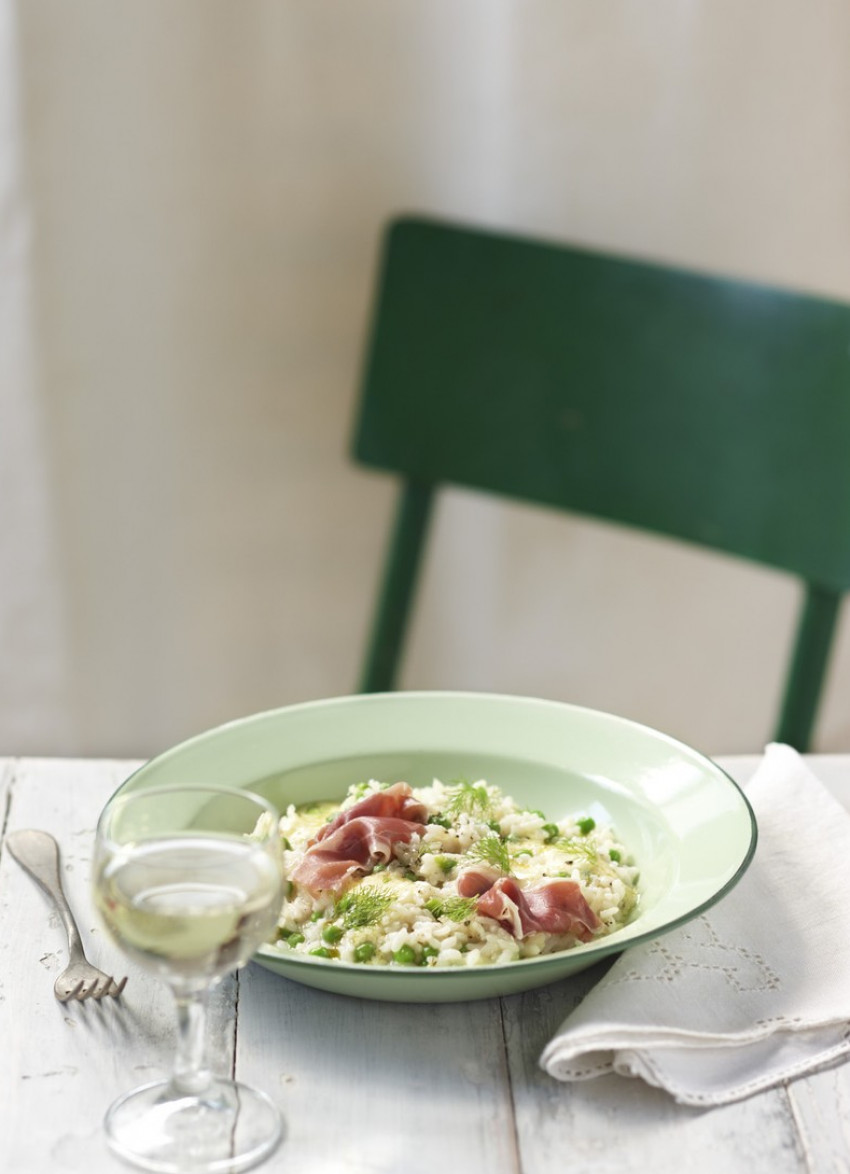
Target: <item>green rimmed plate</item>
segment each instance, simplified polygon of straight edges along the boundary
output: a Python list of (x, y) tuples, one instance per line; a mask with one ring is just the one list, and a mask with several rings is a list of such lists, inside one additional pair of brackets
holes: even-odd
[(738, 786), (713, 761), (659, 731), (607, 713), (535, 698), (448, 692), (411, 692), (349, 696), (300, 704), (243, 718), (203, 733), (148, 761), (123, 784), (121, 791), (182, 782), (201, 782), (248, 788), (266, 796), (280, 808), (319, 799), (341, 799), (350, 783), (371, 777), (425, 786), (435, 778), (485, 778), (526, 806), (541, 809), (554, 819), (580, 811), (613, 826), (641, 868), (638, 912), (626, 927), (607, 937), (564, 952), (503, 965), (450, 969), (358, 966), (261, 947), (254, 960), (280, 975), (319, 989), (366, 998), (407, 1002), (461, 1001), (509, 994), (543, 985), (590, 966), (603, 957), (662, 934), (699, 914), (730, 891), (752, 860), (757, 836), (753, 812)]

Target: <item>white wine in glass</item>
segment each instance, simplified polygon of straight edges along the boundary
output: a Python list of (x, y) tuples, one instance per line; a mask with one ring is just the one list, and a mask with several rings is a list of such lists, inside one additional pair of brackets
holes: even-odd
[(280, 909), (283, 883), (277, 810), (263, 798), (248, 791), (200, 785), (179, 785), (119, 793), (108, 803), (97, 826), (93, 880), (96, 906), (109, 933), (126, 953), (169, 985), (176, 999), (179, 1047), (172, 1077), (125, 1094), (108, 1109), (105, 1124), (109, 1146), (127, 1162), (163, 1174), (233, 1174), (261, 1162), (279, 1143), (283, 1129), (278, 1111), (264, 1093), (211, 1073), (205, 1060), (205, 1003), (209, 991), (224, 975), (247, 963), (257, 947), (273, 935)]

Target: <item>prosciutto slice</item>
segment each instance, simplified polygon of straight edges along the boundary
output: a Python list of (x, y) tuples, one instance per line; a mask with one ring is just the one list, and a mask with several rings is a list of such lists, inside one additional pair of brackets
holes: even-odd
[(496, 880), (504, 874), (497, 867), (485, 864), (481, 864), (466, 869), (459, 874), (457, 881), (457, 890), (459, 897), (468, 898), (481, 895), (491, 888)]
[(422, 823), (426, 816), (426, 807), (413, 797), (410, 786), (404, 782), (397, 782), (385, 790), (377, 791), (367, 796), (346, 810), (339, 812), (333, 820), (321, 828), (311, 842), (311, 844), (325, 839), (336, 832), (343, 825), (361, 817), (386, 817)]
[(389, 862), (396, 844), (409, 842), (414, 835), (424, 833), (426, 826), (419, 820), (425, 817), (425, 807), (412, 798), (410, 786), (403, 782), (368, 796), (345, 811), (341, 812), (329, 823), (323, 826), (313, 839), (291, 875), (292, 880), (314, 892), (327, 890), (337, 892), (344, 888), (357, 872), (369, 872), (376, 864)]
[(588, 940), (599, 924), (598, 919), (587, 903), (578, 884), (570, 880), (553, 880), (522, 891), (514, 878), (502, 877), (494, 882), (479, 898), (477, 908), (479, 913), (493, 918), (518, 939), (539, 931), (556, 934), (570, 933), (583, 941)]

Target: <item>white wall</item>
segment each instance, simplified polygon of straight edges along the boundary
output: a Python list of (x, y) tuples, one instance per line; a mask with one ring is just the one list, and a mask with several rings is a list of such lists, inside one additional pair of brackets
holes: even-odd
[[(388, 479), (353, 468), (346, 456), (378, 234), (388, 214), (416, 208), (850, 297), (850, 75), (845, 68), (850, 8), (840, 0), (743, 4), (734, 0), (240, 0), (0, 0), (0, 119), (6, 129), (0, 148), (0, 481), (6, 518), (0, 540), (0, 753), (148, 754), (209, 725), (255, 710), (354, 688), (394, 489)], [(778, 575), (589, 523), (453, 492), (440, 508), (404, 686), (499, 689), (568, 699), (636, 716), (714, 752), (758, 749), (769, 736), (797, 590)], [(850, 634), (845, 623), (817, 745), (850, 749)]]

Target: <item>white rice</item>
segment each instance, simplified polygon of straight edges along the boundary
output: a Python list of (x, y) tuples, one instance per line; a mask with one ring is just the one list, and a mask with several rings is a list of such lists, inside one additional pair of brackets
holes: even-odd
[[(447, 786), (436, 779), (430, 787), (413, 789), (412, 796), (425, 805), (428, 817), (450, 824), (427, 822), (425, 833), (393, 847), (394, 855), (384, 868), (357, 877), (340, 893), (323, 892), (317, 895), (289, 881), (275, 944), (278, 949), (366, 965), (471, 966), (502, 963), (570, 949), (579, 943), (575, 935), (534, 932), (518, 939), (494, 919), (476, 912), (474, 897), (465, 903), (457, 894), (457, 875), (480, 862), (475, 847), (487, 841), (505, 846), (510, 874), (522, 890), (554, 877), (574, 880), (600, 923), (593, 935), (594, 940), (624, 926), (636, 907), (638, 871), (627, 850), (610, 827), (601, 827), (580, 814), (558, 821), (522, 807), (484, 780)], [(291, 875), (321, 825), (384, 785), (372, 780), (350, 788), (342, 803), (290, 806), (280, 821), (286, 874)]]

